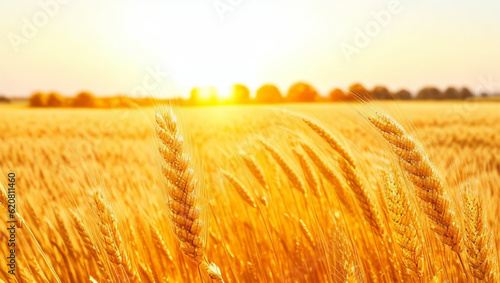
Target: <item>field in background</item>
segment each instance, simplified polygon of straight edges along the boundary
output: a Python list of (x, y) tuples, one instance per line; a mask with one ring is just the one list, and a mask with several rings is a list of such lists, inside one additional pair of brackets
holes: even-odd
[[(365, 117), (377, 111), (389, 112), (420, 142), (443, 178), (457, 213), (457, 224), (463, 226), (461, 189), (468, 184), (478, 189), (485, 202), (485, 210), (494, 240), (489, 253), (496, 258), (500, 244), (500, 234), (498, 230), (500, 169), (500, 103), (440, 103), (416, 102), (359, 105), (337, 104), (286, 105), (277, 107), (261, 106), (231, 106), (177, 109), (176, 114), (186, 141), (190, 146), (204, 184), (203, 217), (210, 225), (206, 235), (208, 258), (219, 266), (225, 282), (343, 282), (347, 280), (372, 282), (376, 278), (385, 283), (395, 280), (408, 282), (410, 277), (419, 278), (404, 266), (403, 253), (395, 243), (394, 232), (387, 209), (383, 175), (392, 167), (399, 167), (387, 143)], [(91, 195), (98, 190), (114, 212), (123, 241), (123, 252), (128, 254), (130, 268), (145, 282), (199, 282), (198, 270), (179, 250), (168, 220), (165, 184), (162, 174), (153, 108), (130, 110), (21, 109), (6, 107), (0, 109), (0, 158), (2, 175), (13, 169), (17, 176), (17, 199), (21, 213), (38, 240), (50, 263), (63, 282), (84, 282), (91, 276), (100, 282), (124, 280), (127, 267), (118, 267), (107, 259)], [(315, 196), (313, 186), (293, 151), (301, 141), (313, 147), (341, 179), (343, 175), (337, 154), (296, 115), (312, 117), (330, 131), (352, 154), (358, 165), (357, 173), (378, 208), (386, 232), (381, 236), (372, 231), (356, 207), (356, 199), (343, 181), (347, 204), (342, 204), (331, 183), (314, 166), (312, 172), (318, 179), (319, 194)], [(421, 280), (465, 280), (458, 257), (450, 250), (440, 244), (413, 200), (424, 240), (420, 248), (424, 254)], [(48, 268), (25, 228), (19, 230), (19, 282), (54, 280)], [(304, 183), (308, 193), (306, 198), (295, 186), (258, 139), (263, 139), (276, 148)], [(87, 249), (73, 222), (70, 211), (75, 212), (88, 229), (103, 268)], [(242, 152), (254, 156), (264, 171), (268, 188), (264, 188), (246, 167), (242, 159)], [(227, 172), (233, 176), (247, 189), (255, 205), (240, 196), (228, 179)], [(0, 278), (7, 280), (7, 275), (2, 267)], [(1, 228), (1, 243), (8, 234)], [(1, 254), (6, 254), (6, 245), (1, 245)]]

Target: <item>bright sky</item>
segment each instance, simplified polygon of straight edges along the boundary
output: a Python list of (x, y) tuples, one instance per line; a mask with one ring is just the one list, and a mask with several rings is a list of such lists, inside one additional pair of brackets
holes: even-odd
[[(394, 90), (404, 87), (414, 91), (425, 85), (434, 85), (443, 88), (449, 85), (466, 86), (478, 91), (500, 91), (500, 0), (475, 1), (459, 0), (385, 0), (381, 1), (299, 0), (203, 0), (198, 1), (184, 0), (107, 0), (46, 0), (20, 1), (0, 0), (0, 94), (26, 96), (37, 90), (47, 91), (54, 90), (66, 95), (72, 95), (81, 90), (88, 90), (100, 95), (108, 95), (163, 91), (168, 94), (188, 94), (191, 87), (215, 85), (222, 94), (234, 83), (247, 84), (253, 92), (263, 83), (274, 82), (284, 93), (295, 81), (306, 81), (313, 85), (324, 95), (334, 87), (346, 88), (350, 84), (358, 81), (370, 88), (377, 84), (383, 84)], [(386, 20), (382, 24), (374, 22), (377, 13)], [(359, 30), (368, 31), (371, 35), (360, 35)], [(39, 3), (52, 3), (45, 8)]]

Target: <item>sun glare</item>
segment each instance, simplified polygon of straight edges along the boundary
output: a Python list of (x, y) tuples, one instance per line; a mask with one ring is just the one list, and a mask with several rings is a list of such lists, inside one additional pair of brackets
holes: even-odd
[[(262, 31), (266, 31), (266, 24), (260, 23), (256, 28), (255, 23), (240, 20), (233, 26), (224, 26), (216, 16), (204, 13), (198, 14), (199, 22), (186, 20), (181, 13), (170, 12), (166, 15), (161, 15), (143, 7), (134, 7), (126, 31), (127, 35), (148, 48), (152, 56), (156, 57), (156, 61), (162, 69), (167, 70), (172, 84), (181, 91), (183, 96), (188, 95), (194, 87), (216, 87), (218, 96), (222, 98), (229, 98), (231, 86), (237, 83), (244, 84), (253, 89), (262, 83), (259, 79), (259, 64), (257, 59), (259, 55), (257, 51), (262, 44), (253, 31), (257, 28)], [(270, 31), (266, 34), (266, 42), (271, 40), (276, 34)], [(137, 25), (137, 18), (140, 18), (141, 25)], [(193, 11), (188, 9), (186, 13)], [(198, 23), (203, 21), (204, 25)]]
[(199, 99), (204, 100), (208, 100), (214, 98), (218, 98), (219, 96), (218, 89), (215, 87), (201, 87), (200, 86), (198, 96), (199, 94)]

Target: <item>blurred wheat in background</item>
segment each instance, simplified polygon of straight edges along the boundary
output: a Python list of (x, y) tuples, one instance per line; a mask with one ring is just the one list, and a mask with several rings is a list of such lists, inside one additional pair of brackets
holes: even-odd
[[(14, 169), (18, 177), (18, 216), (26, 225), (18, 229), (18, 272), (14, 278), (1, 269), (1, 282), (215, 282), (498, 282), (500, 236), (498, 232), (500, 171), (500, 116), (496, 104), (478, 103), (475, 115), (441, 117), (453, 104), (387, 104), (383, 111), (348, 107), (341, 104), (291, 105), (286, 110), (262, 106), (228, 106), (222, 111), (212, 108), (171, 109), (168, 105), (136, 110), (54, 110), (48, 115), (42, 110), (6, 110), (0, 120), (2, 125), (0, 149), (1, 171)], [(6, 185), (2, 182), (0, 205), (6, 206)], [(0, 242), (4, 243), (8, 235), (6, 229), (0, 229)], [(2, 254), (7, 254), (6, 245), (1, 245)]]

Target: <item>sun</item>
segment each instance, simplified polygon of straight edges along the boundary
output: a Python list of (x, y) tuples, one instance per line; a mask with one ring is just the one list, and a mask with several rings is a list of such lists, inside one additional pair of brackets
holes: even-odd
[(193, 88), (198, 87), (200, 91), (199, 95), (209, 97), (215, 95), (221, 98), (228, 98), (230, 94), (230, 90), (231, 86), (239, 81), (234, 74), (231, 74), (231, 68), (226, 68), (227, 64), (223, 62), (216, 63), (211, 61), (210, 58), (199, 58), (195, 61), (189, 60), (182, 60), (182, 58), (174, 58), (176, 59), (170, 60), (169, 69), (173, 83), (179, 86), (187, 94), (189, 94)]
[(201, 100), (207, 100), (214, 99), (218, 99), (220, 96), (216, 87), (212, 86), (207, 86), (209, 87), (197, 87), (192, 91), (197, 91), (198, 97)]
[[(126, 35), (138, 43), (137, 49), (146, 46), (149, 52), (147, 56), (153, 64), (158, 64), (160, 69), (169, 73), (169, 84), (173, 85), (176, 91), (180, 89), (179, 94), (186, 98), (194, 87), (217, 87), (217, 94), (222, 98), (228, 98), (233, 84), (244, 84), (253, 89), (261, 75), (260, 71), (259, 56), (259, 41), (249, 39), (242, 31), (254, 31), (255, 23), (244, 23), (241, 30), (234, 27), (222, 25), (218, 18), (214, 19), (210, 17), (204, 20), (206, 26), (201, 26), (195, 22), (186, 21), (179, 12), (172, 14), (170, 18), (166, 19), (158, 14), (156, 20), (150, 20), (152, 11), (138, 7), (133, 12), (133, 20), (127, 21)], [(176, 28), (171, 22), (183, 22), (182, 28)], [(266, 37), (267, 42), (273, 37)], [(270, 32), (269, 36), (275, 34)]]

